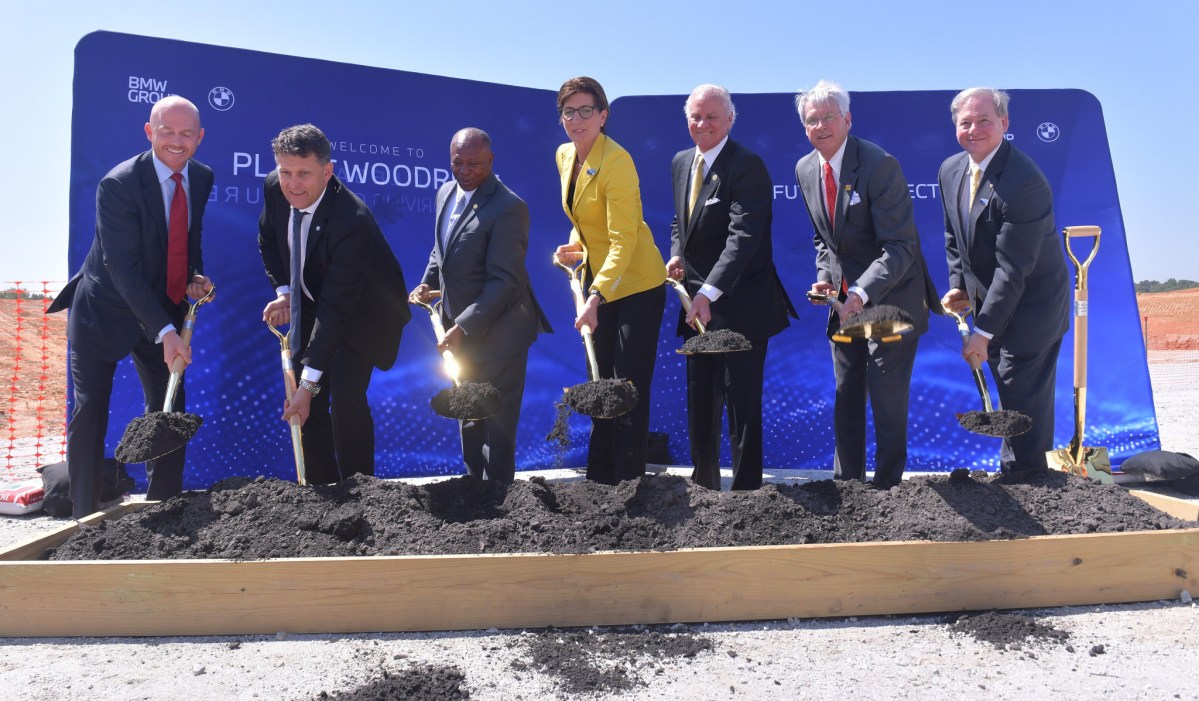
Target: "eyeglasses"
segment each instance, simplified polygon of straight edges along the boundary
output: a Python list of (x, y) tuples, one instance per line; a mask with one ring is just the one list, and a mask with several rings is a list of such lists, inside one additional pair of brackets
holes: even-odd
[(566, 107), (561, 109), (560, 113), (562, 118), (568, 120), (572, 120), (577, 115), (584, 120), (589, 119), (594, 115), (597, 110), (596, 106), (586, 105), (578, 108)]
[(839, 114), (826, 114), (822, 116), (811, 116), (804, 120), (805, 127), (814, 128), (822, 124), (828, 126), (843, 116)]

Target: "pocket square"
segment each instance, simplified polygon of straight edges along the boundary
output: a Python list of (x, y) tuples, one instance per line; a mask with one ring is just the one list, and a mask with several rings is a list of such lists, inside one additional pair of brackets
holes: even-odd
[(718, 197), (714, 197), (705, 201), (705, 206), (710, 205), (716, 204), (720, 201)]
[(850, 195), (849, 205), (852, 206), (860, 203), (861, 200), (860, 196), (856, 191), (852, 191)]

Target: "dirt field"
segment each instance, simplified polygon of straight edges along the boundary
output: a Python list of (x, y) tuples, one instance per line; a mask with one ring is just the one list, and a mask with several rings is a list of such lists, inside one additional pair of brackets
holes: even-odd
[(66, 393), (66, 314), (43, 315), (49, 300), (21, 300), (19, 315), (17, 300), (0, 300), (0, 438), (23, 438), (37, 436), (40, 422), (42, 436), (56, 440), (65, 433)]
[(1147, 344), (1148, 350), (1199, 350), (1199, 287), (1189, 290), (1136, 295), (1140, 314), (1143, 334), (1148, 331)]

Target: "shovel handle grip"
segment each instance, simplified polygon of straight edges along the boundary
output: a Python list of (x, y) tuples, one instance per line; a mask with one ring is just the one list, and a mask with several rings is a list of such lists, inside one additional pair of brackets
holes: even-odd
[[(184, 317), (182, 330), (179, 332), (184, 348), (189, 348), (194, 331), (196, 319), (195, 311), (191, 311)], [(172, 361), (170, 368), (171, 374), (182, 374), (186, 366), (184, 359), (180, 356), (176, 356)]]
[[(288, 403), (291, 402), (298, 387), (297, 379), (295, 373), (293, 360), (289, 349), (285, 349), (281, 351), (281, 357), (285, 386), (285, 396)], [(296, 427), (301, 426), (299, 416), (293, 415), (288, 419), (288, 423)]]

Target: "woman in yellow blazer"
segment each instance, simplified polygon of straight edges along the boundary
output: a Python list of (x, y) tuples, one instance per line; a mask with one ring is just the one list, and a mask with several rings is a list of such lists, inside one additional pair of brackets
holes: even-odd
[(638, 175), (629, 153), (604, 134), (610, 107), (602, 87), (593, 78), (579, 77), (566, 81), (559, 90), (557, 101), (560, 120), (570, 141), (556, 151), (564, 210), (572, 225), (569, 242), (557, 248), (555, 258), (568, 265), (575, 265), (585, 255), (587, 302), (574, 327), (590, 326), (601, 377), (629, 379), (641, 395), (635, 409), (615, 419), (593, 419), (588, 455), (587, 478), (609, 485), (644, 475), (649, 421), (650, 391), (665, 300), (665, 263), (643, 218)]

